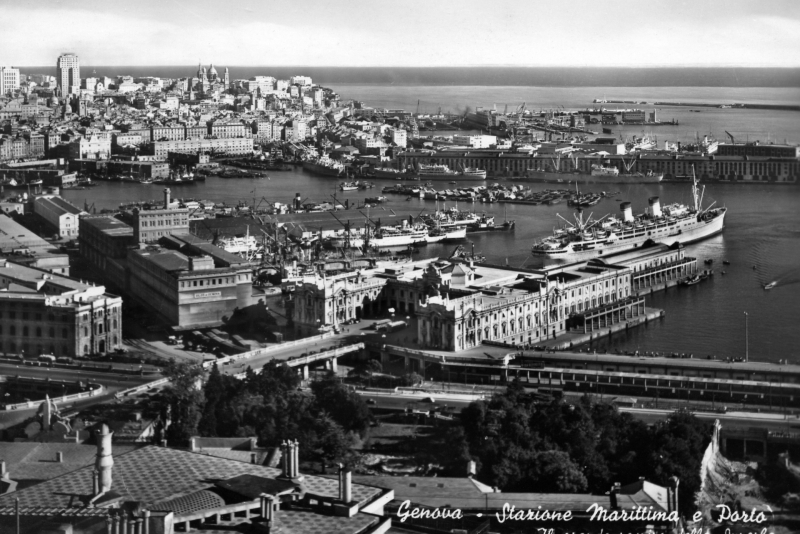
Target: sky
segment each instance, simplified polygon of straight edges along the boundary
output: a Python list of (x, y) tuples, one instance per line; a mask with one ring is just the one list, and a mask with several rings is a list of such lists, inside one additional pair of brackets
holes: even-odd
[(792, 0), (603, 0), (400, 0), (137, 0), (133, 2), (98, 0), (0, 0), (0, 20), (6, 21), (0, 34), (0, 64), (22, 66), (54, 65), (59, 53), (77, 52), (83, 65), (193, 65), (199, 62), (223, 65), (322, 66), (566, 66), (614, 66), (637, 67), (682, 66), (800, 67), (800, 1)]

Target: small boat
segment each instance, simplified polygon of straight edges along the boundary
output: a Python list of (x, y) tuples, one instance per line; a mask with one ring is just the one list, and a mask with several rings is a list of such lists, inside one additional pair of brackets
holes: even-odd
[(709, 265), (713, 263), (714, 260), (712, 259), (706, 259), (704, 262), (704, 263)]
[(723, 270), (722, 272), (721, 270), (721, 274), (724, 275), (726, 274), (726, 271)]
[(764, 290), (769, 290), (773, 288), (777, 285), (777, 281), (774, 281), (769, 283), (764, 286)]
[(449, 184), (457, 184), (457, 182), (455, 181), (450, 181)]
[(682, 285), (688, 286), (693, 285), (699, 283), (702, 279), (699, 275), (695, 275), (693, 276), (688, 278), (681, 282)]
[(729, 265), (731, 264), (730, 261), (726, 260), (723, 260), (723, 265)]

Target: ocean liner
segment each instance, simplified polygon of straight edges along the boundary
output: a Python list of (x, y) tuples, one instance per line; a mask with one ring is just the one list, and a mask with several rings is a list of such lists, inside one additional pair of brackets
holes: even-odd
[(714, 202), (706, 208), (701, 207), (705, 187), (699, 190), (694, 176), (692, 186), (693, 206), (674, 204), (661, 207), (659, 197), (650, 197), (649, 208), (645, 214), (634, 216), (629, 201), (621, 204), (621, 219), (607, 215), (594, 221), (590, 216), (584, 220), (581, 208), (577, 212), (574, 223), (559, 216), (566, 224), (551, 235), (534, 244), (531, 253), (559, 260), (578, 261), (637, 248), (647, 241), (663, 242), (670, 245), (676, 242), (687, 244), (722, 232), (727, 208), (723, 207), (713, 208)]

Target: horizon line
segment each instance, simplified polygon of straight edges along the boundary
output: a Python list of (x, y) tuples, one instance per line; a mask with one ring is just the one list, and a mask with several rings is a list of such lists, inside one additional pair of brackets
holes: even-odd
[[(426, 69), (495, 68), (545, 69), (605, 69), (614, 68), (637, 69), (667, 69), (671, 68), (692, 69), (800, 69), (800, 65), (792, 66), (765, 66), (743, 65), (691, 65), (687, 64), (631, 66), (627, 65), (606, 65), (602, 66), (582, 65), (557, 66), (535, 65), (489, 64), (479, 64), (455, 66), (451, 65), (430, 65), (420, 66), (398, 65), (303, 65), (299, 64), (291, 65), (247, 64), (238, 65), (234, 64), (227, 64), (226, 67), (239, 67), (254, 68), (258, 67), (281, 68), (398, 68)], [(180, 67), (194, 66), (194, 63), (180, 64), (91, 64), (81, 65), (81, 67)], [(56, 68), (55, 65), (20, 65), (13, 68)]]

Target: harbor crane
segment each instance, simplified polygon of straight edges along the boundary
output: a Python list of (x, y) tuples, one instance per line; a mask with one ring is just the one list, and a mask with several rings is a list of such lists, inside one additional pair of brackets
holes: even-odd
[(729, 138), (730, 137), (732, 145), (733, 144), (735, 144), (735, 139), (733, 135), (730, 132), (726, 131), (725, 132)]

